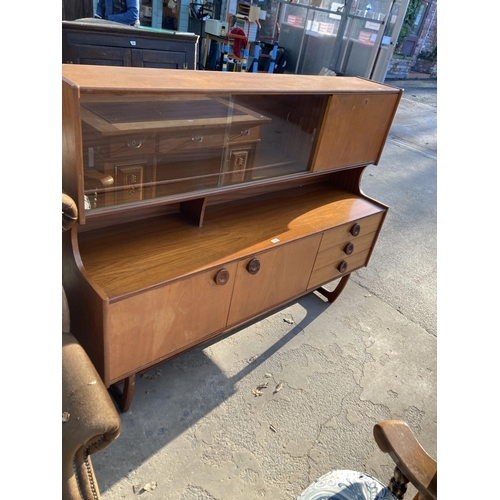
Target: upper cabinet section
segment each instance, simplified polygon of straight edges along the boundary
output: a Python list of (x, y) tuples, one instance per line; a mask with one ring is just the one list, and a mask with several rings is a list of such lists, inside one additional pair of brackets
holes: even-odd
[(228, 94), (224, 95), (157, 95), (134, 94), (122, 96), (85, 95), (80, 99), (83, 157), (84, 191), (87, 198), (87, 210), (97, 210), (111, 206), (157, 198), (170, 198), (250, 182), (254, 182), (306, 172), (311, 168), (312, 153), (325, 111), (328, 97), (323, 95), (300, 96), (292, 94), (269, 96)]
[[(320, 137), (313, 164), (311, 169), (315, 171), (334, 169), (356, 165), (377, 163), (381, 153), (400, 98), (399, 94), (382, 94), (354, 93), (349, 95), (341, 94), (333, 94), (331, 98), (322, 122)], [(344, 77), (324, 77), (328, 78), (346, 78)]]
[(380, 157), (402, 90), (355, 78), (239, 73), (226, 73), (63, 65), (63, 188), (76, 199), (85, 218), (124, 208), (206, 197), (213, 193), (246, 185), (262, 184), (308, 175), (317, 172), (377, 163)]

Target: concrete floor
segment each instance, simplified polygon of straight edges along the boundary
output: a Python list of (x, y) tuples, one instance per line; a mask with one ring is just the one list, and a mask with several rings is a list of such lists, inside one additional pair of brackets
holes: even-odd
[[(173, 360), (137, 380), (131, 409), (122, 416), (122, 435), (105, 450), (92, 457), (103, 500), (133, 499), (228, 500), (293, 499), (314, 480), (332, 469), (361, 470), (386, 482), (392, 474), (393, 462), (377, 448), (372, 435), (373, 424), (384, 419), (405, 419), (429, 454), (437, 458), (436, 182), (436, 80), (387, 82), (406, 89), (379, 165), (366, 168), (361, 187), (365, 193), (391, 207), (368, 267), (354, 273), (340, 298), (332, 305), (314, 292), (285, 308), (205, 348), (198, 348)], [(251, 391), (267, 381), (268, 387), (257, 397)], [(412, 498), (415, 491), (410, 487), (406, 498)], [(273, 392), (279, 382), (283, 388)]]

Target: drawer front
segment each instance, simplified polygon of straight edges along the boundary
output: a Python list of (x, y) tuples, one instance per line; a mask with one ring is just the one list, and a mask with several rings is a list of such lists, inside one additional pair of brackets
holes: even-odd
[[(111, 382), (120, 380), (125, 375), (137, 372), (159, 361), (196, 344), (224, 327), (226, 323), (236, 270), (236, 263), (231, 263), (225, 266), (201, 273), (111, 304), (109, 305), (107, 345), (112, 347), (108, 351), (109, 369), (108, 375)], [(217, 274), (223, 267), (228, 273), (228, 279), (224, 280), (225, 274)]]
[(109, 153), (111, 157), (117, 157), (121, 158), (126, 157), (133, 157), (154, 154), (155, 150), (155, 142), (153, 138), (146, 138), (135, 136), (131, 136), (118, 141), (114, 140), (109, 146)]
[(154, 138), (150, 137), (147, 138), (139, 136), (128, 136), (121, 138), (113, 138), (111, 143), (109, 139), (89, 140), (88, 143), (84, 143), (84, 151), (85, 157), (89, 166), (99, 165), (103, 161), (108, 161), (118, 159), (124, 160), (128, 158), (134, 159), (148, 155), (154, 154), (155, 150), (155, 143)]
[(325, 232), (322, 239), (309, 284), (308, 288), (315, 288), (342, 275), (347, 274), (360, 267), (366, 265), (380, 227), (384, 213), (382, 212), (372, 216), (337, 227)]
[(229, 138), (229, 143), (231, 144), (245, 142), (254, 142), (260, 139), (261, 130), (261, 126), (252, 127), (248, 127), (243, 124), (240, 125), (234, 124), (231, 127)]
[(224, 135), (223, 131), (215, 131), (206, 132), (199, 130), (188, 135), (168, 137), (161, 137), (159, 140), (159, 153), (165, 153), (192, 150), (211, 148), (223, 148), (224, 144)]
[[(370, 253), (370, 249), (346, 258), (335, 261), (330, 260), (329, 264), (323, 267), (314, 269), (309, 284), (309, 289), (314, 289), (345, 274), (347, 274), (367, 264)], [(340, 267), (344, 265), (347, 267)]]
[(361, 237), (353, 238), (347, 242), (342, 242), (327, 248), (320, 247), (314, 268), (316, 270), (328, 266), (333, 262), (340, 261), (349, 257), (368, 250), (372, 247), (376, 233), (374, 232)]
[(344, 242), (346, 243), (351, 241), (355, 244), (355, 240), (374, 232), (378, 230), (383, 216), (383, 212), (334, 228), (324, 233), (321, 244), (320, 251), (336, 246)]
[(186, 53), (183, 51), (180, 52), (172, 50), (149, 50), (144, 49), (140, 50), (132, 50), (132, 66), (145, 67), (172, 69), (192, 69), (194, 68), (189, 68), (186, 59)]

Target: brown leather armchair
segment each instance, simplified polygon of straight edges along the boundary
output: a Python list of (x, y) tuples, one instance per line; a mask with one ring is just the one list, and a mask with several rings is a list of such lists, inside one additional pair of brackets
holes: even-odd
[[(110, 396), (91, 361), (79, 343), (70, 332), (70, 312), (63, 288), (62, 293), (62, 383), (62, 500), (100, 500), (100, 494), (90, 457), (94, 453), (105, 448), (120, 435), (121, 423), (120, 417)], [(70, 229), (77, 218), (77, 208), (72, 199), (63, 193), (63, 231)]]

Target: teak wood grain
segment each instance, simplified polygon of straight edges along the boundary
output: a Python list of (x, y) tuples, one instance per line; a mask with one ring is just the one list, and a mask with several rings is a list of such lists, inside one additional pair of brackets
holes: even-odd
[(228, 325), (236, 324), (285, 301), (288, 297), (296, 295), (306, 290), (309, 279), (321, 238), (321, 234), (315, 234), (292, 244), (287, 244), (255, 255), (260, 264), (260, 270), (255, 274), (251, 274), (246, 270), (251, 258), (243, 259), (238, 263), (237, 274), (229, 314)]
[(170, 216), (84, 233), (80, 236), (80, 251), (83, 264), (91, 279), (103, 289), (111, 300), (184, 276), (288, 242), (329, 229), (350, 220), (355, 220), (382, 211), (380, 207), (358, 196), (328, 187), (308, 186), (287, 191), (265, 201), (259, 200), (244, 201), (225, 207), (206, 207), (203, 227), (196, 227), (177, 214)]
[(110, 350), (109, 361), (109, 380), (118, 380), (126, 373), (137, 372), (158, 360), (195, 344), (211, 333), (223, 329), (226, 325), (231, 296), (235, 280), (236, 264), (231, 262), (223, 267), (228, 270), (230, 277), (227, 284), (220, 286), (213, 281), (214, 274), (212, 270), (202, 273), (188, 279), (178, 281), (123, 300), (110, 305), (108, 339), (109, 345), (114, 347)]
[(314, 171), (330, 169), (356, 164), (378, 163), (387, 136), (393, 119), (393, 115), (399, 100), (399, 94), (387, 94), (381, 95), (363, 93), (346, 96), (333, 95), (319, 135), (318, 144), (312, 164)]
[(142, 68), (139, 73), (137, 69), (124, 67), (103, 67), (62, 64), (62, 80), (76, 83), (84, 93), (100, 94), (107, 93), (115, 94), (125, 92), (152, 94), (198, 94), (202, 91), (207, 94), (249, 93), (258, 94), (300, 93), (307, 94), (340, 92), (344, 93), (359, 92), (383, 92), (399, 94), (401, 89), (363, 79), (344, 77), (340, 78), (320, 77), (308, 75), (248, 73), (238, 73), (228, 72), (222, 75), (217, 72), (181, 70), (160, 70), (153, 68)]

